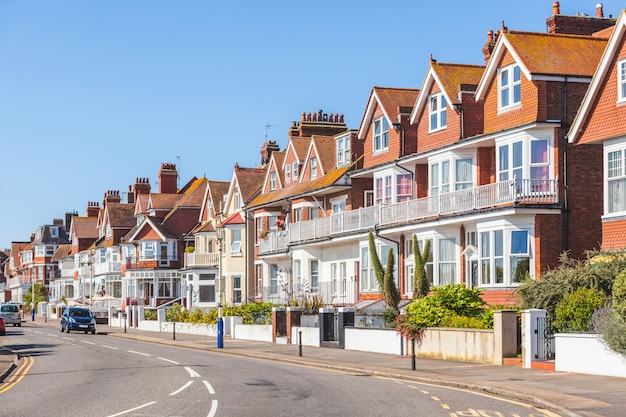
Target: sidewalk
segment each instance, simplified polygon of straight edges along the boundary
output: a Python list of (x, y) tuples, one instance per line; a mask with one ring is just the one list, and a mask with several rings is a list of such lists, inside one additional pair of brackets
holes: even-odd
[[(176, 333), (174, 341), (173, 334), (143, 331), (132, 328), (115, 328), (102, 325), (97, 328), (100, 335), (171, 345), (226, 354), (343, 371), (352, 373), (392, 378), (467, 389), (487, 393), (549, 409), (563, 416), (606, 417), (622, 417), (626, 408), (626, 379), (581, 374), (524, 369), (516, 367), (416, 358), (416, 371), (412, 370), (412, 361), (410, 357), (328, 348), (302, 347), (302, 357), (297, 346), (224, 338), (224, 348), (217, 349), (216, 338), (211, 337)], [(58, 328), (58, 320), (48, 320), (48, 325)], [(34, 325), (44, 325), (43, 320)], [(2, 374), (2, 365), (0, 361), (0, 377)], [(27, 321), (26, 326), (33, 325)]]

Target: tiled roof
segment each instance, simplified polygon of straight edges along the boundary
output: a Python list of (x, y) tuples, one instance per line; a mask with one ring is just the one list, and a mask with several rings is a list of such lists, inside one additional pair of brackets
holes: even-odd
[(562, 35), (543, 33), (515, 32), (503, 32), (504, 37), (509, 41), (514, 50), (531, 74), (541, 74), (583, 76), (589, 77), (593, 75), (607, 43), (607, 38), (571, 35)]
[(306, 156), (309, 146), (311, 140), (310, 137), (299, 138), (297, 137), (290, 138), (290, 142), (293, 147), (294, 151), (298, 161), (302, 162)]
[(88, 217), (72, 216), (72, 224), (73, 230), (75, 234), (78, 238), (98, 238), (98, 231), (96, 226), (98, 218), (96, 217)]
[(214, 232), (215, 230), (212, 220), (208, 220), (200, 224), (193, 229), (191, 230), (190, 235), (192, 235), (196, 233), (205, 232)]
[(348, 167), (343, 167), (332, 171), (323, 177), (319, 179), (298, 184), (294, 186), (268, 193), (259, 195), (247, 204), (247, 208), (253, 208), (260, 207), (265, 205), (301, 195), (315, 192), (332, 186), (346, 174), (350, 168)]
[(369, 100), (358, 131), (358, 137), (362, 140), (372, 120), (376, 106), (377, 105), (381, 106), (383, 111), (390, 125), (398, 121), (398, 115), (402, 111), (404, 113), (409, 113), (415, 103), (419, 93), (418, 89), (380, 87), (376, 86), (372, 88)]
[(134, 208), (132, 204), (109, 203), (106, 208), (108, 216), (109, 222), (112, 228), (127, 228), (129, 229), (135, 226), (137, 222), (136, 218), (134, 216)]
[(453, 103), (460, 103), (459, 94), (462, 85), (470, 85), (477, 86), (486, 67), (474, 65), (439, 63), (433, 62), (431, 66), (441, 84), (440, 87), (445, 90), (448, 96)]
[(314, 146), (317, 153), (317, 156), (320, 163), (321, 167), (324, 172), (329, 172), (335, 168), (335, 142), (333, 137), (321, 136), (312, 136), (312, 146)]
[(232, 224), (244, 224), (244, 221), (241, 212), (236, 212), (231, 215), (225, 219), (222, 223), (223, 225)]
[(57, 249), (51, 258), (52, 263), (53, 262), (57, 262), (69, 256), (70, 256), (72, 250), (72, 246), (73, 245), (69, 244), (58, 245)]
[(181, 199), (181, 195), (177, 194), (155, 194), (149, 194), (149, 201), (150, 201), (148, 209), (159, 210), (171, 210), (175, 206), (179, 199)]
[(264, 182), (265, 174), (265, 169), (253, 168), (242, 168), (237, 166), (235, 169), (235, 173), (243, 202), (247, 202), (251, 199), (254, 198), (261, 188)]

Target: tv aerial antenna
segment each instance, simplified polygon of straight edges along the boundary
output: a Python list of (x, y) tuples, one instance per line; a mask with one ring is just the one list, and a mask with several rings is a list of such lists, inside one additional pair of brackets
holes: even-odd
[(265, 126), (265, 138), (266, 142), (268, 138), (268, 133), (269, 129), (273, 127), (280, 126), (279, 124), (272, 124), (266, 123)]

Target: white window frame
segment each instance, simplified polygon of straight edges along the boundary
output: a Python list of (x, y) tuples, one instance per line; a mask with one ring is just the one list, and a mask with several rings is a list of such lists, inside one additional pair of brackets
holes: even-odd
[(272, 171), (270, 174), (270, 191), (274, 191), (276, 190), (277, 182), (277, 176), (275, 171)]
[(320, 263), (318, 259), (309, 259), (309, 280), (310, 288), (311, 292), (319, 292), (319, 288), (320, 282), (319, 280), (320, 276)]
[(603, 166), (604, 174), (604, 213), (603, 218), (622, 216), (626, 215), (626, 138), (622, 138), (611, 143), (605, 143), (604, 150)]
[(445, 97), (442, 93), (437, 93), (432, 95), (428, 99), (429, 123), (429, 133), (438, 132), (436, 131), (444, 130), (447, 126), (447, 101)]
[[(516, 63), (498, 69), (498, 107), (499, 111), (505, 111), (516, 108), (521, 107), (521, 82), (522, 76), (521, 67)], [(518, 74), (520, 79), (515, 80), (516, 71)], [(506, 80), (502, 81), (504, 76), (506, 76)]]
[(617, 103), (622, 103), (626, 102), (626, 58), (617, 62), (616, 68), (617, 74), (617, 97), (618, 95)]
[(342, 195), (344, 196), (340, 196), (330, 199), (331, 208), (331, 212), (332, 214), (341, 213), (346, 211), (347, 195)]
[[(429, 195), (434, 196), (464, 189), (469, 189), (474, 187), (476, 183), (476, 165), (474, 155), (467, 153), (449, 153), (429, 160)], [(471, 178), (459, 178), (460, 171), (459, 161), (471, 161), (470, 172)]]
[(372, 124), (372, 146), (374, 154), (388, 151), (389, 143), (389, 124), (385, 116), (382, 116), (375, 119)]
[(291, 165), (289, 164), (288, 163), (285, 167), (285, 181), (286, 183), (290, 183), (291, 181)]
[(298, 180), (299, 170), (298, 172), (299, 164), (298, 162), (293, 162), (292, 165), (292, 180), (293, 182), (297, 182)]
[[(502, 182), (515, 179), (550, 180), (554, 180), (553, 145), (553, 140), (552, 136), (542, 134), (536, 135), (525, 134), (512, 137), (505, 140), (497, 141), (496, 146), (496, 173), (498, 182)], [(546, 141), (547, 146), (546, 155), (548, 160), (539, 162), (533, 162), (532, 148), (534, 143)], [(547, 166), (548, 178), (533, 178), (533, 168), (540, 168)], [(516, 152), (521, 152), (521, 164), (514, 167)], [(508, 147), (505, 153), (502, 152), (504, 147)], [(506, 159), (503, 158), (506, 153)]]
[[(413, 174), (403, 170), (392, 170), (394, 169), (377, 172), (374, 177), (374, 188), (371, 192), (373, 195), (373, 202), (375, 205), (384, 204), (389, 204), (407, 201), (413, 198), (414, 186)], [(399, 194), (399, 178), (407, 175), (411, 175), (410, 180), (411, 189), (409, 194)]]
[(242, 237), (243, 233), (242, 229), (238, 228), (234, 228), (230, 230), (231, 240), (231, 255), (241, 255), (242, 243)]
[(310, 179), (313, 180), (317, 178), (317, 174), (318, 164), (317, 157), (312, 157), (310, 160)]
[(336, 140), (336, 163), (337, 167), (341, 167), (349, 165), (351, 163), (350, 156), (350, 139), (351, 135), (347, 134), (339, 137)]

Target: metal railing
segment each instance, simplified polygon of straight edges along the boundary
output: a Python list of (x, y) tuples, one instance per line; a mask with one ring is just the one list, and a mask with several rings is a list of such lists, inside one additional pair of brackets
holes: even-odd
[(538, 204), (558, 204), (558, 180), (514, 179), (418, 199), (414, 199), (399, 203), (372, 206), (334, 214), (329, 216), (290, 224), (286, 231), (268, 233), (266, 237), (259, 240), (259, 253), (263, 254), (286, 250), (289, 243), (298, 243), (333, 237), (349, 232), (370, 230), (376, 225), (382, 226), (434, 218), (441, 216), (466, 213), (501, 206), (513, 204), (531, 205)]
[(329, 282), (319, 282), (316, 287), (312, 287), (306, 283), (302, 284), (285, 284), (279, 282), (272, 286), (263, 287), (263, 301), (286, 305), (291, 304), (294, 300), (300, 303), (305, 303), (312, 300), (319, 300), (326, 305), (345, 305), (354, 303), (358, 301), (358, 295), (357, 282), (348, 280), (343, 281)]

